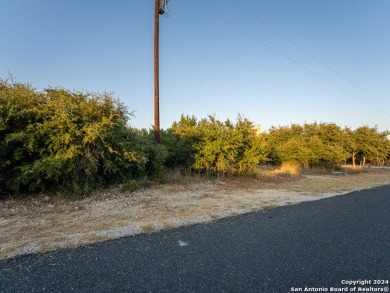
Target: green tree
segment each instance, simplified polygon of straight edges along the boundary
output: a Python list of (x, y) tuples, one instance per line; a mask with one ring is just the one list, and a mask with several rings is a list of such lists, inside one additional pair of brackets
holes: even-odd
[(168, 168), (180, 168), (182, 167), (190, 169), (194, 163), (195, 157), (195, 145), (199, 142), (200, 138), (200, 134), (197, 127), (198, 121), (194, 116), (191, 117), (182, 115), (178, 122), (173, 122), (172, 126), (167, 130), (161, 132), (161, 143), (167, 148), (168, 154), (165, 163)]
[(317, 123), (307, 124), (302, 125), (294, 124), (290, 126), (274, 127), (271, 128), (267, 138), (267, 142), (271, 161), (277, 164), (284, 163), (289, 163), (298, 164), (304, 167), (321, 167), (332, 168), (341, 164), (347, 158), (347, 153), (343, 147), (344, 141), (343, 131), (337, 125), (330, 123)]
[(258, 135), (253, 129), (253, 123), (246, 119), (238, 117), (237, 122), (233, 123), (229, 120), (222, 122), (212, 116), (197, 121), (194, 117), (182, 116), (180, 122), (175, 122), (170, 130), (177, 140), (175, 141), (178, 151), (178, 158), (187, 158), (187, 162), (192, 162), (192, 168), (199, 171), (228, 174), (249, 173), (253, 172), (261, 161), (265, 160), (265, 154), (264, 137)]
[(371, 161), (374, 159), (379, 157), (384, 159), (388, 155), (389, 149), (389, 142), (388, 138), (389, 132), (385, 131), (380, 133), (377, 126), (373, 127), (370, 127), (366, 125), (358, 128), (354, 131), (355, 139), (358, 151), (361, 157), (361, 165), (364, 166), (368, 157)]
[(13, 83), (6, 80), (0, 80), (0, 135), (1, 139), (0, 152), (0, 182), (5, 190), (18, 193), (22, 192), (57, 191), (82, 194), (88, 192), (97, 187), (126, 181), (127, 179), (145, 176), (153, 176), (162, 172), (164, 157), (164, 147), (156, 146), (127, 126), (129, 115), (127, 108), (110, 94), (105, 93), (101, 94), (72, 92), (62, 89), (48, 89), (43, 92), (38, 92), (27, 84)]

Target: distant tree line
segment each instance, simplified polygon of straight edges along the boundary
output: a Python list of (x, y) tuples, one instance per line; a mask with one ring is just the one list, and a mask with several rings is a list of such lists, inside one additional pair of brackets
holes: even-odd
[(255, 174), (259, 164), (274, 164), (292, 163), (306, 167), (336, 168), (342, 164), (387, 164), (390, 152), (389, 132), (380, 132), (377, 127), (362, 126), (354, 130), (340, 127), (332, 123), (318, 123), (273, 127), (266, 133), (259, 133), (251, 121), (240, 116), (235, 122), (229, 120), (221, 121), (212, 116), (198, 120), (194, 117), (183, 116), (168, 129), (161, 131), (161, 145), (155, 145), (151, 131), (134, 129), (128, 125), (128, 120), (131, 115), (125, 106), (111, 94), (101, 94), (78, 92), (57, 88), (47, 89), (41, 92), (37, 91), (31, 85), (0, 79), (0, 195), (11, 193), (42, 192), (56, 192), (76, 194), (85, 194), (96, 188), (147, 178), (151, 180), (161, 181), (167, 169), (185, 169), (203, 174)]
[[(333, 123), (314, 123), (301, 125), (293, 124), (289, 126), (272, 127), (267, 133), (257, 133), (252, 122), (239, 116), (235, 124), (228, 120), (224, 122), (219, 121), (213, 115), (199, 121), (194, 117), (182, 116), (179, 122), (174, 122), (171, 128), (167, 130), (170, 139), (175, 138), (175, 150), (180, 150), (184, 155), (178, 156), (171, 150), (172, 157), (170, 163), (177, 166), (189, 166), (195, 170), (212, 171), (218, 171), (224, 173), (250, 173), (254, 171), (259, 163), (278, 165), (285, 163), (296, 164), (306, 168), (315, 167), (336, 168), (343, 164), (364, 165), (368, 163), (378, 165), (383, 165), (388, 162), (390, 151), (389, 131), (380, 132), (377, 127), (361, 126), (354, 130), (347, 127), (342, 128)], [(165, 145), (169, 147), (169, 142), (164, 140)]]

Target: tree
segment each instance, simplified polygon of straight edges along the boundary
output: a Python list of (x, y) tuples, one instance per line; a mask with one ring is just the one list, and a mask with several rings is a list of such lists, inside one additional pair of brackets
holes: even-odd
[(267, 139), (268, 147), (270, 150), (270, 160), (279, 164), (284, 162), (289, 163), (298, 164), (304, 167), (321, 167), (332, 168), (338, 166), (345, 160), (347, 153), (343, 147), (343, 143), (344, 139), (342, 130), (337, 125), (330, 123), (316, 123), (308, 124), (306, 123), (302, 126), (294, 124), (290, 126), (283, 126), (278, 128), (272, 127)]
[[(254, 172), (259, 162), (265, 160), (265, 153), (264, 138), (258, 135), (253, 128), (253, 122), (238, 116), (237, 123), (232, 123), (229, 119), (224, 122), (220, 121), (213, 116), (202, 119), (198, 122), (194, 117), (186, 117), (182, 116), (180, 122), (175, 122), (170, 130), (173, 134), (185, 141), (192, 147), (187, 150), (193, 160), (192, 168), (198, 171), (229, 174), (248, 173)], [(179, 142), (178, 146), (183, 146)]]
[(129, 115), (127, 108), (110, 94), (105, 93), (101, 94), (71, 92), (63, 89), (48, 89), (42, 92), (38, 92), (29, 85), (0, 80), (0, 184), (3, 190), (16, 193), (26, 192), (57, 191), (82, 194), (90, 191), (94, 188), (114, 183), (121, 183), (132, 177), (151, 176), (161, 171), (159, 165), (163, 166), (164, 150), (151, 143), (127, 126)]
[(383, 132), (379, 132), (377, 126), (373, 127), (373, 128), (366, 125), (358, 128), (354, 131), (355, 139), (359, 155), (361, 156), (361, 165), (365, 167), (367, 157), (372, 160), (374, 158), (386, 158), (389, 151), (389, 142), (388, 138), (389, 132), (385, 131)]

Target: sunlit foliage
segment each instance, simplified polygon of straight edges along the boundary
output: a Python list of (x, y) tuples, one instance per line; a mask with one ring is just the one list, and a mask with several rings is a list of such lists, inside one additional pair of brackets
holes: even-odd
[(355, 164), (357, 156), (361, 165), (365, 164), (368, 157), (373, 162), (380, 159), (383, 162), (388, 155), (390, 150), (390, 144), (388, 138), (388, 132), (379, 132), (377, 128), (371, 128), (367, 126), (360, 127), (355, 130), (347, 128), (343, 129), (332, 123), (311, 123), (313, 124), (295, 125), (271, 128), (268, 136), (267, 147), (269, 150), (269, 157), (272, 162), (279, 164), (286, 162), (295, 163), (305, 167), (320, 167), (333, 168), (348, 162)]
[(182, 163), (189, 164), (195, 170), (208, 173), (237, 174), (241, 174), (250, 173), (254, 171), (259, 163), (265, 161), (266, 157), (264, 152), (265, 144), (264, 138), (258, 134), (253, 128), (253, 123), (247, 119), (239, 117), (235, 123), (228, 120), (223, 122), (212, 116), (197, 121), (196, 117), (186, 117), (182, 116), (180, 122), (175, 122), (170, 130), (173, 136), (186, 142), (179, 151), (183, 159)]
[(125, 106), (111, 94), (107, 93), (100, 94), (70, 91), (60, 88), (54, 88), (38, 91), (30, 85), (7, 80), (0, 79), (0, 196), (7, 193), (46, 192), (59, 192), (65, 194), (85, 194), (97, 188), (122, 183), (128, 190), (145, 185), (138, 182), (162, 181), (167, 169), (183, 169), (190, 173), (194, 172), (211, 175), (232, 174), (255, 174), (259, 164), (286, 165), (290, 164), (306, 168), (313, 167), (336, 168), (342, 164), (385, 164), (388, 160), (390, 152), (389, 132), (379, 132), (377, 127), (362, 126), (354, 130), (340, 127), (333, 123), (318, 123), (273, 127), (267, 132), (260, 133), (250, 120), (239, 116), (235, 122), (229, 120), (221, 121), (214, 116), (209, 116), (200, 120), (192, 116), (183, 116), (167, 130), (161, 130), (161, 144), (154, 144), (152, 131), (132, 129), (128, 124), (131, 114)]
[(36, 192), (45, 191), (56, 191), (83, 194), (99, 186), (122, 182), (129, 178), (153, 175), (161, 171), (164, 151), (160, 151), (153, 143), (127, 126), (129, 115), (127, 108), (110, 94), (100, 94), (72, 92), (62, 89), (48, 89), (42, 92), (37, 91), (29, 85), (0, 80), (0, 181), (3, 188), (15, 193), (30, 191)]

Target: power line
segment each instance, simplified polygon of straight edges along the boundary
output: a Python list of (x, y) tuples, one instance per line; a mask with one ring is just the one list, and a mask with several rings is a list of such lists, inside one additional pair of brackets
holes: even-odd
[(297, 48), (304, 52), (311, 57), (316, 60), (324, 66), (341, 77), (348, 82), (353, 85), (372, 98), (386, 105), (386, 106), (390, 106), (389, 104), (382, 100), (378, 98), (351, 80), (347, 77), (336, 70), (330, 66), (325, 62), (316, 56), (311, 53), (300, 45), (268, 23), (263, 20), (253, 13), (244, 7), (233, 0), (229, 0), (231, 2), (242, 10), (262, 23), (266, 26), (271, 30), (289, 42)]
[(205, 11), (211, 15), (219, 19), (219, 20), (232, 27), (243, 34), (252, 39), (278, 54), (287, 59), (291, 62), (304, 69), (317, 77), (322, 80), (338, 89), (365, 104), (371, 107), (376, 109), (385, 115), (390, 116), (390, 115), (385, 112), (380, 108), (371, 104), (365, 100), (355, 95), (341, 87), (333, 82), (318, 74), (307, 66), (303, 65), (285, 54), (269, 45), (255, 36), (239, 27), (233, 24), (204, 7), (196, 3), (191, 0), (186, 0), (193, 5)]

